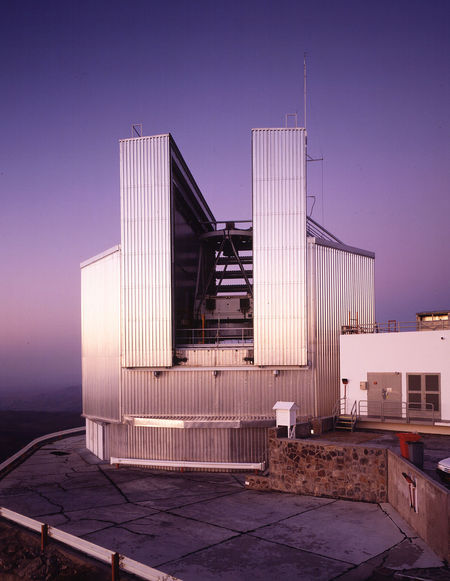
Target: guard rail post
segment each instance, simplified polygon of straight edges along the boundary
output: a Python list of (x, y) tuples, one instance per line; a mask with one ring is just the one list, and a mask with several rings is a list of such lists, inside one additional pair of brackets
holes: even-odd
[(42, 524), (41, 527), (41, 551), (42, 553), (45, 549), (48, 543), (48, 524)]
[(111, 554), (111, 577), (112, 581), (119, 581), (120, 577), (120, 570), (119, 563), (120, 559), (119, 554), (116, 552)]

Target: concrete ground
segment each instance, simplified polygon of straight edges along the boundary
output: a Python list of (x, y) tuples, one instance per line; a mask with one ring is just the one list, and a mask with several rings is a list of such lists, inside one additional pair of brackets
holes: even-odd
[(278, 493), (245, 490), (245, 476), (225, 473), (167, 472), (122, 467), (118, 469), (100, 461), (84, 448), (84, 437), (73, 437), (46, 445), (0, 481), (0, 505), (11, 509), (121, 553), (184, 580), (262, 580), (283, 579), (356, 581), (367, 579), (408, 578), (417, 579), (450, 579), (448, 572), (438, 558), (388, 504), (380, 505)]

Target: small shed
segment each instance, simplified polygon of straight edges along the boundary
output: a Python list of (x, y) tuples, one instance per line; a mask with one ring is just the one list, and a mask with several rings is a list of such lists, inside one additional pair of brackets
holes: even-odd
[(285, 426), (290, 427), (296, 425), (296, 413), (299, 407), (295, 402), (289, 402), (279, 401), (271, 408), (276, 411), (276, 427)]

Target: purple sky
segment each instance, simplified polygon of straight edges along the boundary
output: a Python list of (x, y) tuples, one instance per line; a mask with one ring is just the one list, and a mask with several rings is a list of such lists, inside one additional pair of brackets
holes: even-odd
[(449, 216), (450, 3), (446, 0), (308, 1), (138, 1), (5, 1), (0, 24), (1, 76), (0, 190), (1, 194), (0, 387), (58, 385), (80, 382), (80, 262), (120, 242), (118, 139), (130, 136), (131, 123), (143, 123), (145, 135), (171, 132), (217, 218), (251, 218), (250, 129), (284, 125), (285, 114), (297, 112), (303, 124), (303, 52), (308, 52), (308, 153), (325, 158), (322, 171), (321, 163), (309, 164), (309, 193), (318, 196), (313, 216), (346, 243), (376, 252), (376, 319), (413, 320), (417, 311), (450, 306)]

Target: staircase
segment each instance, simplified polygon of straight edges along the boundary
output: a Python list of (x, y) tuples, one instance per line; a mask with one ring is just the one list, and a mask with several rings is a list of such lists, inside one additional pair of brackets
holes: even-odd
[(355, 428), (357, 420), (356, 407), (356, 400), (353, 404), (350, 414), (345, 414), (346, 402), (345, 398), (341, 398), (336, 404), (334, 414), (334, 430), (342, 430), (349, 431), (353, 432)]
[(356, 418), (349, 414), (344, 414), (335, 417), (334, 430), (344, 430), (353, 432), (356, 424)]

